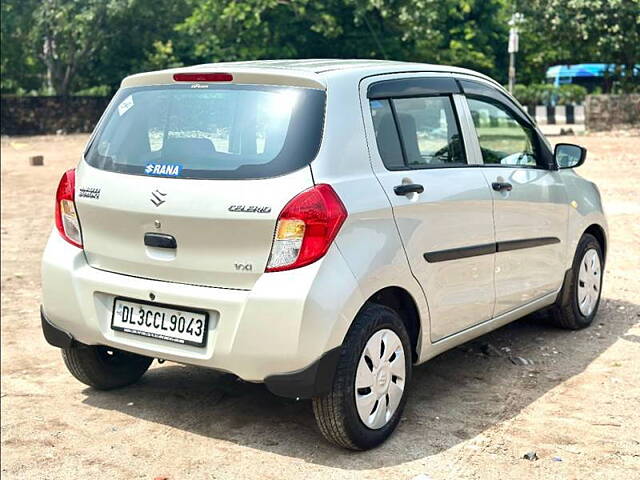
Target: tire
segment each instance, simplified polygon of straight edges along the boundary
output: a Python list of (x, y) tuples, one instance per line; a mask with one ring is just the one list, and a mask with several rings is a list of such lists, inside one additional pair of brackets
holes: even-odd
[[(567, 273), (564, 284), (556, 302), (550, 311), (552, 323), (561, 328), (576, 330), (585, 328), (591, 325), (599, 307), (604, 269), (603, 255), (601, 246), (595, 237), (589, 234), (584, 234), (578, 244), (571, 271)], [(593, 258), (594, 253), (597, 260), (599, 274), (596, 279), (594, 273), (589, 271), (593, 269), (589, 260)], [(584, 301), (586, 289), (591, 295), (589, 303)]]
[[(356, 450), (365, 450), (375, 447), (385, 441), (393, 432), (399, 423), (407, 399), (407, 388), (410, 382), (412, 365), (411, 348), (408, 333), (402, 321), (396, 312), (389, 308), (378, 304), (368, 304), (357, 315), (344, 341), (331, 390), (326, 395), (312, 399), (314, 414), (321, 433), (329, 441), (344, 448)], [(363, 372), (373, 387), (356, 388), (356, 375)], [(368, 415), (362, 413), (368, 421), (372, 418), (370, 427), (366, 425), (359, 412), (357, 402), (362, 412), (368, 412), (372, 401), (379, 396)], [(380, 352), (372, 352), (380, 340)], [(381, 357), (376, 366), (370, 358)], [(401, 378), (401, 367), (404, 363), (404, 379)], [(375, 424), (376, 420), (385, 422), (382, 426)], [(382, 351), (384, 345), (390, 345), (386, 352)], [(358, 381), (363, 384), (362, 375)], [(388, 393), (383, 393), (386, 387)]]
[(148, 369), (154, 359), (104, 346), (77, 345), (67, 349), (62, 349), (62, 355), (66, 366), (72, 375), (81, 382), (91, 387), (101, 390), (108, 390), (126, 386), (134, 383), (139, 380)]

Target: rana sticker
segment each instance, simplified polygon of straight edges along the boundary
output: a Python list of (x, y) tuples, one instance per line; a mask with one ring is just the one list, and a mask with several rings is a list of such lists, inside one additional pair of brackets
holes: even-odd
[(146, 165), (144, 170), (145, 174), (149, 175), (160, 176), (171, 176), (176, 177), (180, 175), (182, 169), (182, 165), (178, 164), (157, 164), (151, 163)]

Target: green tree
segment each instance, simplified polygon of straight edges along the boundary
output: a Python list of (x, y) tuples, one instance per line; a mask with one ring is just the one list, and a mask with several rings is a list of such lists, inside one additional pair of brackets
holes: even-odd
[(193, 13), (176, 29), (187, 37), (186, 43), (191, 45), (193, 57), (202, 61), (225, 61), (272, 58), (354, 57), (455, 63), (495, 74), (500, 72), (506, 56), (506, 26), (503, 0), (328, 0), (321, 2), (313, 0), (247, 0), (242, 2), (211, 0), (193, 2)]
[[(640, 0), (242, 0), (3, 0), (1, 6), (1, 92), (50, 91), (63, 96), (79, 92), (112, 92), (124, 76), (135, 72), (194, 63), (279, 58), (378, 58), (458, 65), (484, 72), (504, 83), (506, 79), (508, 19), (514, 9), (524, 13), (517, 68), (519, 82), (542, 82), (547, 67), (553, 64), (599, 62), (623, 65), (628, 73), (640, 60)], [(622, 68), (615, 77), (628, 90), (639, 83), (637, 77), (621, 76)]]
[(183, 21), (191, 11), (186, 0), (131, 0), (128, 8), (119, 10), (110, 20), (111, 35), (106, 39), (104, 46), (92, 55), (86, 65), (87, 72), (79, 77), (76, 86), (80, 88), (87, 88), (96, 85), (104, 85), (114, 92), (123, 77), (133, 73), (179, 66), (184, 62), (189, 64), (194, 60), (187, 55), (179, 55), (186, 48), (180, 41), (182, 37), (175, 32), (175, 26)]
[(47, 84), (57, 95), (67, 96), (75, 85), (76, 76), (97, 53), (106, 45), (116, 32), (112, 28), (113, 20), (131, 5), (132, 0), (43, 0), (34, 12), (34, 26), (32, 32), (36, 44), (40, 43), (39, 56), (46, 69)]
[[(624, 67), (625, 75), (621, 75), (623, 69), (619, 68), (617, 73), (623, 87), (630, 90), (640, 79), (629, 74), (640, 61), (640, 0), (521, 0), (518, 7), (525, 15), (526, 20), (521, 43), (526, 45), (522, 57), (536, 72), (540, 81), (547, 66), (554, 64), (567, 64), (589, 62), (600, 62)], [(529, 72), (533, 78), (533, 72)]]
[(32, 14), (39, 2), (35, 0), (3, 0), (0, 6), (0, 43), (2, 47), (0, 51), (0, 68), (1, 72), (0, 89), (1, 93), (38, 90), (41, 86), (43, 67), (34, 51), (33, 46), (30, 41), (32, 28)]
[[(456, 65), (478, 70), (501, 80), (506, 78), (507, 46), (508, 32), (505, 2), (501, 0), (448, 0), (438, 1), (410, 0), (401, 6), (398, 21), (400, 30), (408, 32), (406, 38), (413, 41), (415, 45), (413, 60)], [(388, 2), (392, 5), (397, 2)]]

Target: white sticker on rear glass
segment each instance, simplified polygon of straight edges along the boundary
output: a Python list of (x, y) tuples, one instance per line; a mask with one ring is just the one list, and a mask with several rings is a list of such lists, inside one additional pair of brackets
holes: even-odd
[(121, 102), (118, 107), (118, 112), (120, 116), (121, 116), (129, 110), (134, 104), (131, 94), (126, 99)]

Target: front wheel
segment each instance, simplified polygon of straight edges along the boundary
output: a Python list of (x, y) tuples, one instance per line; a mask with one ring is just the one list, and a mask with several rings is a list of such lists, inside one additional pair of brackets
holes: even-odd
[(76, 379), (89, 386), (102, 390), (107, 390), (126, 386), (138, 381), (147, 370), (152, 362), (152, 358), (118, 350), (110, 347), (102, 346), (75, 345), (70, 348), (62, 350), (63, 359), (69, 371)]
[(329, 441), (343, 447), (356, 450), (366, 450), (381, 444), (392, 434), (399, 422), (406, 400), (412, 365), (410, 341), (404, 324), (396, 312), (384, 306), (370, 303), (358, 314), (345, 340), (331, 390), (328, 394), (313, 399), (313, 409), (320, 431)]
[(604, 266), (602, 249), (596, 238), (589, 234), (584, 234), (578, 244), (572, 267), (566, 279), (555, 306), (551, 309), (551, 316), (554, 323), (559, 327), (576, 330), (589, 326), (595, 317), (600, 301)]

